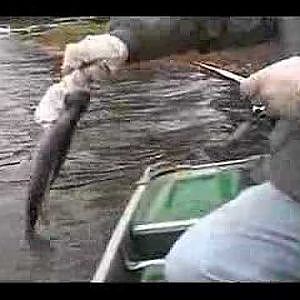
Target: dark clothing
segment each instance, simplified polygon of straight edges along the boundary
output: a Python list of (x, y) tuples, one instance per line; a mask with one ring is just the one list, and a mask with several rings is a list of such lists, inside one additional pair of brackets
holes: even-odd
[(272, 157), (270, 165), (270, 179), (276, 187), (287, 194), (295, 200), (300, 202), (300, 121), (294, 121), (280, 120), (271, 135), (271, 152)]
[(274, 34), (275, 26), (274, 28), (275, 19), (264, 17), (111, 17), (110, 24), (110, 34), (118, 37), (129, 47), (130, 61), (153, 59), (185, 50), (194, 49), (204, 50), (208, 51), (215, 47), (224, 47), (236, 44), (250, 43), (262, 41), (268, 38)]

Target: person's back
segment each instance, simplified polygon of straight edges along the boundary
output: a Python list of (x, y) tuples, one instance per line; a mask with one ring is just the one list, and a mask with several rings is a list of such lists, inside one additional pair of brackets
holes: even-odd
[(186, 232), (177, 242), (166, 258), (166, 280), (171, 281), (183, 281), (188, 282), (201, 281), (300, 281), (300, 203), (294, 201), (274, 187), (269, 181), (244, 191), (235, 199), (199, 221), (199, 223)]
[[(168, 281), (300, 281), (300, 164), (299, 152), (300, 146), (300, 124), (298, 120), (279, 120), (276, 125), (270, 137), (271, 155), (266, 171), (262, 171), (263, 183), (245, 190), (235, 199), (199, 221), (197, 225), (187, 231), (175, 244), (166, 259), (166, 276)], [(263, 170), (264, 165), (258, 165), (254, 171)]]

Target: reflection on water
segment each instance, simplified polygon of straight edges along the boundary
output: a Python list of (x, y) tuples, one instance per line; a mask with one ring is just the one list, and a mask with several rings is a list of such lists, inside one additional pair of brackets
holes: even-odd
[[(50, 209), (51, 229), (59, 239), (51, 242), (52, 250), (41, 247), (29, 252), (22, 241), (23, 235), (24, 202), (26, 182), (28, 178), (28, 160), (40, 134), (38, 126), (33, 123), (33, 114), (34, 108), (52, 81), (53, 61), (31, 44), (9, 39), (0, 41), (0, 188), (0, 247), (1, 251), (0, 266), (0, 280), (87, 280), (91, 278), (113, 228), (134, 188), (134, 184), (147, 165), (160, 161), (198, 163), (222, 157), (204, 149), (226, 140), (228, 136), (241, 121), (249, 117), (247, 106), (237, 101), (238, 97), (236, 89), (226, 81), (215, 79), (191, 70), (182, 71), (175, 68), (162, 68), (149, 72), (143, 70), (131, 72), (128, 80), (103, 81), (95, 87), (89, 111), (80, 122), (70, 153), (59, 178), (51, 191)], [(255, 133), (230, 155), (237, 157), (264, 151), (266, 143), (261, 136)], [(254, 138), (259, 141), (253, 145)]]

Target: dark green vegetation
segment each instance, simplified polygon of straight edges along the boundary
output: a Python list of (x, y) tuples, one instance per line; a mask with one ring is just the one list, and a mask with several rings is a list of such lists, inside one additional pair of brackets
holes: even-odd
[[(95, 34), (99, 34), (107, 32), (109, 27), (109, 22), (103, 22), (99, 23), (94, 21), (90, 21), (82, 24), (62, 24), (55, 28), (50, 30), (39, 36), (35, 37), (38, 42), (46, 46), (51, 46), (57, 48), (60, 50), (64, 50), (65, 46), (69, 43), (76, 42), (82, 39), (87, 35)], [(30, 36), (30, 34), (27, 35)]]

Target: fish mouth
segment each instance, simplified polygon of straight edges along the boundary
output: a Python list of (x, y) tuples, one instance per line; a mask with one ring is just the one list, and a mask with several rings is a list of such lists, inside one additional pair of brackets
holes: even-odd
[(45, 198), (46, 191), (49, 191), (51, 186), (56, 179), (70, 149), (72, 138), (76, 129), (77, 124), (83, 114), (87, 110), (90, 100), (90, 95), (89, 91), (83, 90), (76, 90), (66, 95), (64, 101), (64, 106), (56, 122), (51, 127), (46, 128), (39, 142), (39, 145), (35, 153), (31, 162), (31, 171), (26, 202), (26, 227), (25, 232), (27, 237), (30, 237), (32, 232), (33, 232), (40, 213), (41, 207)]

